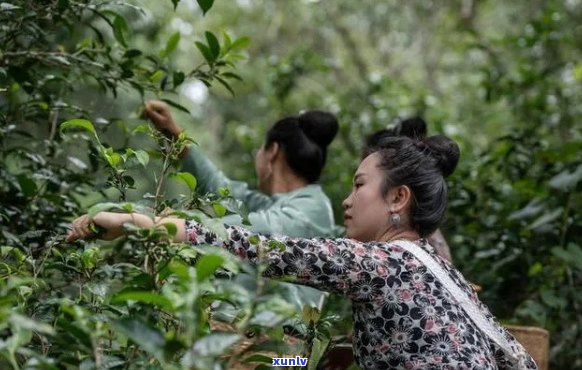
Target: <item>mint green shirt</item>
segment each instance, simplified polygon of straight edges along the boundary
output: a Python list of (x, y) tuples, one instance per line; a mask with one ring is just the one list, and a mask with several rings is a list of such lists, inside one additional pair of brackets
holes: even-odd
[[(228, 188), (233, 197), (244, 202), (249, 210), (249, 219), (252, 226), (246, 226), (250, 231), (265, 233), (307, 238), (318, 237), (334, 237), (339, 235), (340, 228), (335, 225), (331, 202), (319, 185), (311, 184), (302, 188), (286, 193), (280, 193), (270, 196), (258, 191), (250, 190), (247, 183), (228, 179), (196, 146), (191, 145), (182, 162), (183, 170), (190, 172), (197, 178), (198, 193), (214, 192), (221, 187)], [(286, 283), (279, 283), (285, 288), (282, 292), (290, 302), (295, 303), (300, 310), (305, 304), (321, 307), (326, 294), (310, 287)], [(227, 215), (222, 219), (225, 224), (234, 225), (242, 225), (242, 218), (238, 215)], [(255, 283), (247, 280), (242, 276), (238, 276), (237, 281), (248, 286)], [(232, 319), (235, 314), (222, 309), (223, 319)]]
[[(249, 218), (252, 225), (248, 227), (251, 231), (307, 238), (336, 236), (337, 233), (331, 203), (319, 185), (313, 184), (304, 187), (287, 193), (280, 193), (269, 196), (258, 191), (250, 190), (248, 184), (244, 182), (229, 180), (196, 146), (191, 146), (188, 152), (182, 161), (183, 169), (195, 175), (197, 179), (199, 193), (214, 192), (222, 186), (229, 189), (233, 197), (244, 202), (250, 211)], [(223, 218), (224, 224), (237, 225), (242, 225), (242, 218), (238, 215), (229, 215)]]

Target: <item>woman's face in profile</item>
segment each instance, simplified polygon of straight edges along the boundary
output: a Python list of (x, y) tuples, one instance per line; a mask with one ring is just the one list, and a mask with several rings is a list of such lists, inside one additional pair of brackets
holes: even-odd
[(352, 191), (342, 204), (344, 209), (344, 224), (346, 228), (347, 237), (363, 242), (378, 240), (385, 233), (389, 226), (389, 204), (388, 199), (382, 196), (382, 190), (383, 176), (378, 167), (380, 158), (378, 153), (373, 153), (365, 158), (360, 164), (354, 176)]

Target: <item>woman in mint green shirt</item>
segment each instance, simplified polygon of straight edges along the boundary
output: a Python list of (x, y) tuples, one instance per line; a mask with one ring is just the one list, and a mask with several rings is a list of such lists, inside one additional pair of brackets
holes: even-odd
[[(234, 197), (243, 201), (249, 209), (250, 230), (257, 232), (307, 238), (336, 236), (337, 232), (330, 200), (316, 182), (319, 178), (326, 161), (327, 148), (337, 133), (338, 125), (336, 117), (328, 112), (313, 110), (298, 115), (286, 117), (276, 122), (268, 131), (264, 143), (255, 157), (255, 164), (259, 191), (249, 189), (248, 183), (230, 180), (194, 145), (186, 149), (182, 156), (183, 169), (195, 175), (200, 193), (214, 192), (221, 187), (228, 188)], [(145, 116), (150, 119), (156, 128), (171, 138), (177, 138), (182, 130), (174, 120), (166, 103), (159, 101), (148, 101), (145, 106)], [(315, 305), (321, 305), (322, 293), (310, 288), (286, 284), (293, 301)], [(225, 224), (236, 225), (243, 224), (239, 215), (227, 215), (223, 220)]]

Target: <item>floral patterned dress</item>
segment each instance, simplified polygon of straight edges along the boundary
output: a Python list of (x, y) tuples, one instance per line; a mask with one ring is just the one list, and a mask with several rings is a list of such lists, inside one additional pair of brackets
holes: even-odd
[[(479, 329), (460, 306), (457, 301), (419, 260), (399, 246), (399, 241), (362, 243), (349, 239), (303, 239), (255, 234), (238, 226), (227, 226), (229, 239), (224, 241), (195, 221), (187, 221), (186, 230), (188, 241), (193, 244), (210, 244), (224, 248), (252, 264), (267, 263), (268, 268), (264, 275), (269, 277), (296, 276), (297, 283), (348, 296), (352, 302), (354, 329), (354, 356), (359, 367), (364, 370), (399, 369), (513, 369), (512, 365), (501, 350)], [(479, 306), (485, 315), (508, 340), (514, 352), (526, 355), (526, 369), (537, 369), (535, 363), (519, 343), (498, 324), (485, 306), (478, 301), (475, 293), (462, 275), (447, 262), (437, 256), (433, 248), (426, 241), (422, 240), (416, 243), (438, 261), (449, 275)], [(267, 247), (266, 240), (277, 240), (285, 246), (284, 250)]]

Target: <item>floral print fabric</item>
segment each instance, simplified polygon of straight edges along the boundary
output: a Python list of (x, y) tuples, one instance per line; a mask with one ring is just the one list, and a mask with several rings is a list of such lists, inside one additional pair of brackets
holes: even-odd
[[(327, 239), (323, 238), (303, 239), (278, 236), (272, 237), (256, 234), (237, 226), (227, 226), (229, 240), (222, 240), (195, 221), (186, 221), (186, 231), (189, 242), (193, 244), (210, 244), (224, 248), (252, 264), (267, 263), (266, 276), (274, 278), (285, 276), (295, 276), (298, 283), (347, 296), (352, 302), (354, 329), (353, 336), (355, 360), (362, 370), (401, 369), (411, 370), (418, 369), (512, 369), (503, 352), (474, 324), (455, 299), (420, 261), (398, 245), (398, 241), (362, 243), (349, 239)], [(424, 241), (416, 241), (441, 264), (453, 280), (476, 301), (489, 320), (493, 321), (508, 339), (515, 351), (525, 353), (523, 347), (498, 324), (460, 273), (447, 262), (436, 255), (434, 249)], [(266, 240), (276, 240), (284, 245), (284, 249), (267, 247)], [(527, 353), (526, 368), (537, 369), (534, 362)]]

